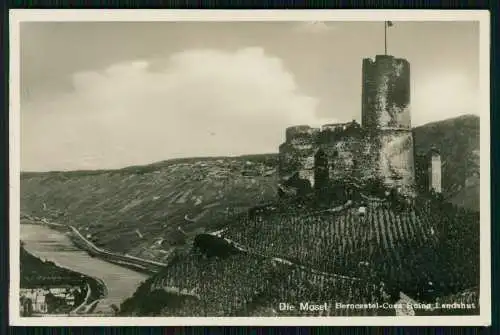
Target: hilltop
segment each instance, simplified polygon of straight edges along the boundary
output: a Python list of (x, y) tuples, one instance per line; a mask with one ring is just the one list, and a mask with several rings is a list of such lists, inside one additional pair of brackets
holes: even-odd
[[(54, 172), (39, 173), (31, 172), (21, 173), (21, 211), (25, 216), (46, 217), (56, 222), (69, 223), (77, 227), (99, 246), (115, 251), (158, 260), (167, 260), (175, 247), (181, 246), (198, 234), (219, 229), (224, 226), (228, 218), (246, 211), (257, 204), (272, 201), (276, 198), (278, 180), (276, 170), (277, 154), (234, 157), (191, 158), (170, 160), (145, 166), (137, 166), (116, 170)], [(444, 164), (443, 171), (443, 184), (446, 197), (455, 204), (476, 209), (479, 202), (479, 118), (475, 116), (466, 116), (433, 123), (415, 128), (415, 146), (417, 151), (425, 151), (435, 144), (441, 151)]]

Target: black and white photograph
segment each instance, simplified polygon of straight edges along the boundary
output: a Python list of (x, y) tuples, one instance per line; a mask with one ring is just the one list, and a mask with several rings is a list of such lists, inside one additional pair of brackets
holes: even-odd
[(10, 14), (10, 221), (10, 323), (14, 325), (88, 326), (111, 325), (487, 325), (491, 323), (490, 256), (489, 13), (485, 11), (227, 11), (13, 10)]

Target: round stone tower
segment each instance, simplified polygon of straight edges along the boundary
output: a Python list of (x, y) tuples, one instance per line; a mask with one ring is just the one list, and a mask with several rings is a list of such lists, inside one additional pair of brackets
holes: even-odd
[(369, 169), (375, 172), (375, 177), (379, 178), (389, 187), (397, 189), (401, 193), (408, 196), (415, 196), (415, 182), (413, 136), (411, 129), (410, 98), (410, 66), (408, 61), (388, 55), (377, 55), (374, 59), (363, 59), (362, 114), (362, 127), (370, 133), (370, 139), (372, 143), (371, 162), (376, 165)]
[(364, 59), (362, 71), (363, 75), (362, 98), (362, 124), (363, 128), (372, 129), (411, 129), (410, 104), (410, 66), (408, 61), (404, 59), (400, 59), (389, 55), (377, 55), (375, 59)]

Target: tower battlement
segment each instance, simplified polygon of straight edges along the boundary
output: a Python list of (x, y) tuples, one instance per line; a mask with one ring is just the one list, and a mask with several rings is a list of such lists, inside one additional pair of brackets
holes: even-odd
[(291, 142), (302, 143), (309, 143), (314, 141), (316, 135), (320, 132), (320, 128), (313, 128), (308, 125), (300, 125), (296, 126), (291, 126), (286, 129), (286, 142), (293, 143)]

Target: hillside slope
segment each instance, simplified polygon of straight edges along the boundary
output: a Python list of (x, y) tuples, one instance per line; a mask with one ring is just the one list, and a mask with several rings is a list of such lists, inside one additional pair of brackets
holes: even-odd
[[(186, 239), (206, 230), (215, 230), (222, 226), (226, 218), (234, 212), (242, 212), (260, 202), (275, 200), (277, 180), (275, 169), (278, 155), (270, 154), (229, 158), (196, 158), (171, 160), (145, 166), (131, 167), (119, 170), (34, 173), (22, 173), (21, 178), (21, 213), (41, 217), (47, 217), (55, 222), (70, 223), (78, 227), (99, 246), (113, 250), (147, 258), (162, 260), (168, 258), (173, 247), (184, 244)], [(444, 163), (443, 174), (444, 191), (451, 202), (477, 210), (479, 201), (479, 118), (475, 116), (465, 116), (434, 123), (415, 128), (415, 146), (417, 151), (422, 152), (434, 145), (441, 150)]]
[[(311, 275), (308, 271), (269, 259), (246, 254), (235, 254), (228, 257), (211, 257), (207, 258), (193, 252), (181, 261), (173, 264), (163, 273), (151, 279), (149, 288), (127, 300), (121, 307), (121, 315), (134, 315), (189, 316), (246, 316), (254, 314), (264, 306), (276, 310), (279, 302), (326, 302), (333, 298), (346, 303), (354, 303), (359, 296), (371, 297), (378, 294), (376, 285), (367, 285), (362, 281), (355, 279), (331, 276)], [(166, 292), (174, 295), (174, 291), (181, 303), (173, 305), (169, 296), (152, 308), (148, 297)], [(302, 315), (317, 315), (319, 311), (302, 311)], [(297, 311), (288, 313), (281, 311), (280, 316), (297, 315)], [(329, 315), (340, 315), (332, 310)]]
[(55, 222), (72, 224), (78, 228), (99, 246), (112, 250), (152, 259), (162, 260), (167, 257), (174, 246), (184, 243), (186, 238), (209, 229), (215, 229), (224, 222), (225, 218), (235, 212), (243, 211), (261, 201), (267, 201), (274, 198), (276, 193), (276, 180), (274, 156), (262, 155), (231, 158), (174, 160), (143, 167), (136, 167), (110, 171), (30, 173), (21, 175), (21, 210), (23, 214), (49, 218)]
[[(303, 208), (290, 211), (278, 204), (256, 216), (243, 216), (217, 235), (208, 235), (203, 239), (196, 238), (189, 252), (173, 261), (160, 273), (154, 276), (120, 307), (122, 315), (195, 316), (304, 315), (357, 316), (378, 315), (389, 312), (379, 309), (312, 311), (277, 310), (280, 302), (288, 302), (297, 306), (302, 302), (318, 303), (333, 302), (353, 303), (394, 302), (401, 291), (425, 303), (433, 303), (437, 297), (446, 297), (478, 284), (479, 240), (478, 217), (476, 213), (459, 210), (441, 202), (423, 202), (402, 211), (385, 201), (381, 203), (369, 203), (366, 218), (360, 219), (352, 208), (346, 208), (332, 215)], [(152, 307), (149, 299), (163, 295)], [(461, 314), (470, 314), (471, 310), (464, 310)], [(360, 204), (354, 201), (354, 208)]]

